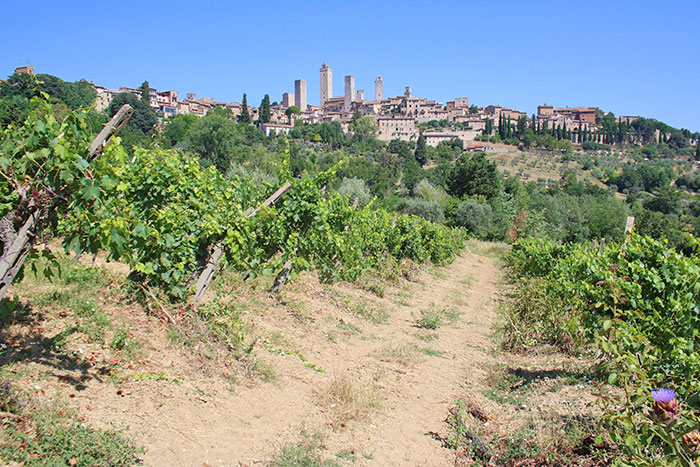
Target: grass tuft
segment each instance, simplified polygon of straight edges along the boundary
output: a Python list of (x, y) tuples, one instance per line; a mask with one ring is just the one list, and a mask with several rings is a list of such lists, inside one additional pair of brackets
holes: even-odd
[(315, 393), (317, 403), (323, 408), (329, 410), (336, 425), (342, 426), (353, 420), (357, 420), (366, 419), (373, 409), (377, 408), (379, 404), (376, 396), (373, 390), (369, 387), (361, 384), (344, 375), (333, 379), (328, 386)]

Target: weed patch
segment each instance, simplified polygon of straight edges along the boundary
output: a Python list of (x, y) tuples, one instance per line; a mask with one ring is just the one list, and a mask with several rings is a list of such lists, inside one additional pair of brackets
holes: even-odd
[(270, 463), (271, 467), (334, 467), (339, 466), (338, 462), (333, 459), (325, 459), (321, 456), (321, 452), (325, 450), (323, 443), (323, 436), (319, 433), (310, 434), (303, 432), (301, 440), (294, 443), (289, 443), (281, 447)]
[[(0, 400), (11, 415), (2, 426), (2, 442), (0, 442), (0, 457), (6, 461), (28, 466), (63, 465), (118, 466), (132, 465), (138, 461), (137, 455), (144, 452), (129, 439), (116, 430), (93, 429), (84, 423), (71, 411), (61, 408), (38, 407), (34, 404), (20, 401), (21, 397), (13, 393), (11, 386), (6, 382), (0, 385)], [(8, 404), (8, 399), (15, 402)]]
[(459, 316), (457, 312), (445, 309), (436, 309), (435, 307), (425, 310), (420, 310), (420, 316), (416, 318), (415, 326), (424, 329), (431, 330), (435, 330), (444, 324), (449, 323), (453, 323), (457, 321)]
[(361, 318), (369, 321), (376, 324), (380, 324), (384, 323), (388, 320), (389, 316), (389, 312), (385, 309), (381, 307), (371, 306), (363, 302), (357, 305), (354, 310), (354, 314)]

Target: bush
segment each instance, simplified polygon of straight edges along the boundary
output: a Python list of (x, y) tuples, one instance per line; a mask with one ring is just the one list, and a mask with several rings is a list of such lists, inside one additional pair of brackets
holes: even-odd
[(582, 149), (586, 151), (587, 151), (610, 150), (610, 146), (592, 141), (586, 141), (581, 144)]
[(453, 221), (455, 225), (465, 227), (467, 231), (480, 238), (485, 236), (491, 228), (493, 214), (491, 206), (480, 203), (474, 200), (466, 200), (458, 205), (454, 212), (454, 217)]
[(414, 187), (413, 191), (415, 195), (427, 201), (439, 203), (441, 207), (445, 207), (450, 197), (441, 189), (437, 188), (427, 180), (423, 179)]
[(441, 223), (445, 221), (444, 210), (437, 201), (429, 201), (419, 198), (406, 198), (400, 203), (399, 208), (402, 212), (422, 217), (428, 221)]
[(363, 207), (369, 203), (371, 199), (370, 191), (363, 180), (354, 177), (352, 178), (344, 178), (342, 181), (340, 186), (337, 191), (342, 196), (348, 199), (349, 202), (353, 202), (357, 197), (359, 207)]

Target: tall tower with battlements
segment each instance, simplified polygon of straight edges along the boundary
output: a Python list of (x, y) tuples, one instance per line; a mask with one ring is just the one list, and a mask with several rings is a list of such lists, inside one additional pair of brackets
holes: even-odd
[(379, 101), (383, 100), (383, 81), (381, 75), (378, 75), (375, 81), (375, 101)]
[(320, 69), (320, 105), (323, 106), (326, 101), (332, 97), (332, 70), (330, 66), (325, 63), (324, 61)]
[(352, 108), (352, 103), (355, 98), (355, 85), (354, 76), (350, 75), (345, 76), (345, 87), (344, 112), (350, 112)]
[(304, 112), (307, 110), (307, 91), (306, 80), (300, 79), (295, 81), (295, 105), (300, 108), (301, 111)]

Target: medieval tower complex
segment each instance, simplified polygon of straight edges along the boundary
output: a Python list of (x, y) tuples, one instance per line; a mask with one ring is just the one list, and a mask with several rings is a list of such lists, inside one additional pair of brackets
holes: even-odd
[(323, 106), (326, 101), (332, 97), (332, 68), (328, 65), (324, 61), (320, 70), (320, 105)]

